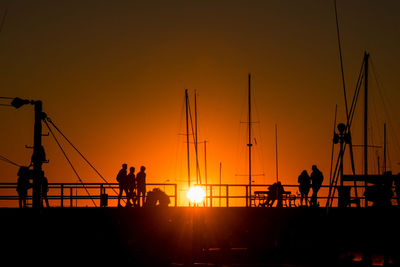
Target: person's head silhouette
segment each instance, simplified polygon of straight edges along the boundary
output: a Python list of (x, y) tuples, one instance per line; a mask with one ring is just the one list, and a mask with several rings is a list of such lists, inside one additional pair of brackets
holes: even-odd
[(313, 172), (314, 171), (318, 170), (317, 166), (315, 165), (313, 165), (312, 168)]
[(132, 174), (135, 170), (135, 168), (134, 167), (130, 167), (130, 171)]
[(122, 163), (122, 168), (125, 169), (127, 169), (127, 164), (125, 162), (123, 165)]
[(144, 172), (146, 168), (144, 167), (146, 166), (141, 166), (141, 168), (140, 168), (142, 172)]

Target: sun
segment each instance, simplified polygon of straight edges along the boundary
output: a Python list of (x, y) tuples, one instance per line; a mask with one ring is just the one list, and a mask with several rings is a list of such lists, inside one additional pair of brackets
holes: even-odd
[(191, 201), (189, 202), (195, 203), (199, 203), (203, 202), (204, 199), (206, 195), (206, 192), (199, 186), (193, 186), (195, 187), (190, 187), (190, 188), (187, 193), (187, 198)]

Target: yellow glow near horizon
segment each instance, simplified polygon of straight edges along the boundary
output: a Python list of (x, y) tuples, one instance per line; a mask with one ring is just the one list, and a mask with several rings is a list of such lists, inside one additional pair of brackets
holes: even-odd
[(190, 188), (187, 193), (187, 196), (190, 201), (190, 202), (195, 203), (199, 203), (203, 202), (204, 199), (206, 195), (206, 193), (200, 186), (196, 186), (194, 187), (190, 187)]

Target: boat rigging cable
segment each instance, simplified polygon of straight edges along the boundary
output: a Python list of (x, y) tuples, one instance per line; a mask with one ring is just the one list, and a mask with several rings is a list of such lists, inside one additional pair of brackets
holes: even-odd
[(46, 125), (50, 132), (64, 156), (68, 162), (78, 179), (80, 181), (95, 207), (97, 207), (96, 203), (95, 202), (89, 192), (82, 180), (68, 157), (65, 152), (58, 140), (54, 134), (52, 130), (48, 124), (46, 120), (44, 120), (45, 125)]
[[(0, 99), (12, 99), (14, 98), (8, 97), (0, 97)], [(10, 104), (0, 104), (0, 106), (13, 106)], [(1, 32), (1, 28), (0, 30)]]
[(377, 86), (379, 95), (381, 99), (384, 112), (388, 120), (388, 124), (391, 129), (391, 134), (393, 135), (392, 140), (398, 152), (399, 150), (400, 152), (400, 145), (398, 141), (399, 140), (395, 130), (393, 128), (394, 123), (393, 125), (392, 119), (390, 115), (390, 113), (387, 107), (391, 108), (390, 101), (384, 99), (389, 99), (385, 96), (382, 83), (375, 69), (374, 63), (372, 59), (371, 60), (371, 68), (373, 76)]
[(349, 116), (347, 101), (347, 96), (345, 82), (344, 71), (343, 62), (341, 45), (340, 36), (340, 31), (339, 27), (337, 9), (336, 0), (334, 0), (334, 5), (336, 24), (337, 38), (338, 44), (339, 54), (341, 70), (342, 81), (344, 93), (345, 106), (346, 110), (346, 116), (348, 122)]
[(20, 167), (23, 165), (20, 165), (3, 156), (1, 154), (0, 156), (0, 160), (1, 160), (8, 163), (18, 167)]
[(114, 188), (112, 188), (110, 184), (99, 172), (88, 160), (77, 148), (76, 146), (72, 144), (72, 143), (61, 131), (48, 116), (46, 119), (48, 121), (63, 137), (74, 149), (86, 162), (98, 175), (107, 185), (109, 185), (112, 190), (117, 194), (118, 194)]

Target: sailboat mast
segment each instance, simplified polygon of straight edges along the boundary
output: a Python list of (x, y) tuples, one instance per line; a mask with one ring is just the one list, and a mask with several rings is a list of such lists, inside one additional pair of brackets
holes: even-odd
[(278, 176), (278, 144), (277, 129), (277, 124), (275, 124), (275, 129), (276, 145), (276, 179), (277, 183), (279, 179)]
[(251, 176), (251, 155), (252, 141), (251, 122), (251, 75), (249, 72), (248, 79), (248, 144), (247, 144), (249, 148), (249, 172), (249, 191), (250, 201), (249, 205), (251, 206), (251, 197), (252, 193), (251, 188), (252, 177)]
[(387, 138), (386, 127), (386, 123), (384, 123), (384, 150), (383, 167), (383, 173), (386, 173), (387, 169), (387, 160), (386, 162), (387, 155), (386, 157), (387, 153)]
[[(196, 162), (196, 183), (199, 184), (199, 172), (198, 155), (198, 132), (197, 113), (197, 93), (195, 89), (194, 101), (195, 99), (195, 138), (194, 142), (195, 144)], [(201, 180), (200, 183), (201, 185)]]
[[(368, 174), (368, 68), (369, 54), (365, 51), (364, 58), (364, 91), (365, 89), (364, 98), (364, 172), (365, 178)], [(366, 180), (364, 186), (366, 190), (367, 188), (367, 184)], [(367, 206), (369, 202), (365, 201), (365, 206)]]
[(185, 89), (185, 98), (186, 116), (186, 133), (187, 141), (186, 139), (187, 145), (187, 160), (188, 178), (188, 187), (189, 189), (191, 184), (190, 177), (190, 160), (189, 155), (190, 157), (189, 142), (189, 122), (188, 105), (189, 105), (188, 100), (188, 91), (189, 90)]
[(365, 62), (364, 69), (364, 91), (365, 89), (364, 98), (364, 175), (368, 175), (368, 160), (367, 162), (368, 156), (368, 62), (369, 54), (365, 52), (364, 57), (364, 64)]

